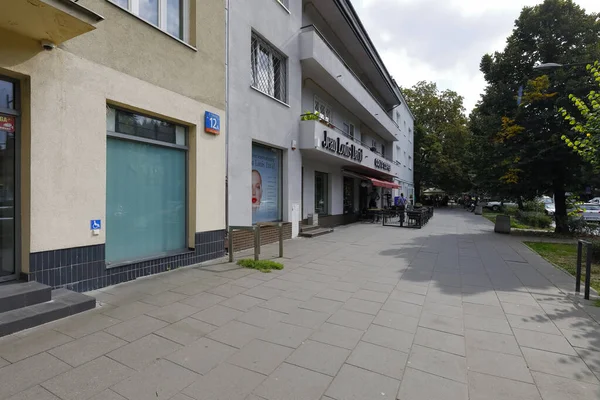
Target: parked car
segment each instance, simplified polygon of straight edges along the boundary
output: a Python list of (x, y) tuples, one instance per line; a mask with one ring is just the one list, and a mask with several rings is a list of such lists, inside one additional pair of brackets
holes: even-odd
[(483, 207), (487, 209), (491, 209), (491, 210), (496, 212), (501, 210), (503, 206), (504, 207), (516, 207), (517, 205), (516, 203), (509, 201), (503, 201), (505, 202), (497, 201), (491, 201), (486, 203)]
[(600, 222), (600, 204), (596, 204), (586, 203), (587, 204), (578, 205), (575, 211), (576, 214), (581, 217), (584, 221), (589, 222)]
[(543, 196), (537, 199), (537, 200), (542, 203), (544, 204), (544, 210), (546, 214), (551, 216), (555, 214), (555, 205), (552, 198), (548, 196)]
[(594, 198), (593, 198), (587, 203), (592, 204), (600, 204), (600, 197), (596, 197)]

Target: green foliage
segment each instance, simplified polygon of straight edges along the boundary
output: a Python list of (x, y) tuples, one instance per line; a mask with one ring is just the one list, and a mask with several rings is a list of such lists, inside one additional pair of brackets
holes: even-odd
[(516, 216), (518, 211), (519, 211), (518, 206), (504, 206), (504, 208), (503, 209), (505, 214), (512, 216)]
[(414, 138), (414, 169), (415, 191), (419, 194), (421, 188), (434, 187), (441, 189), (449, 193), (459, 193), (470, 188), (466, 158), (470, 136), (467, 127), (467, 120), (464, 114), (463, 97), (450, 90), (440, 91), (435, 83), (422, 81), (410, 88), (401, 89), (405, 98), (415, 117)]
[(308, 111), (305, 112), (305, 113), (301, 115), (301, 121), (315, 120), (319, 120), (320, 118), (318, 114), (314, 112)]
[(537, 228), (541, 228), (545, 229), (550, 227), (552, 223), (552, 218), (548, 216), (543, 212), (531, 211), (517, 211), (517, 218), (522, 222), (527, 225)]
[[(593, 165), (596, 169), (600, 169), (600, 92), (592, 89), (587, 95), (584, 100), (573, 94), (569, 95), (569, 98), (579, 113), (579, 118), (575, 117), (572, 112), (561, 106), (559, 111), (564, 118), (572, 127), (572, 138), (564, 134), (561, 138), (566, 144), (571, 149), (585, 160)], [(586, 69), (595, 85), (600, 89), (600, 62), (597, 61), (592, 64), (587, 65)]]
[(523, 203), (523, 211), (529, 212), (533, 212), (544, 213), (545, 209), (544, 204), (538, 201), (533, 200), (531, 201), (527, 201)]
[(284, 268), (283, 264), (279, 263), (269, 260), (260, 260), (256, 261), (251, 259), (242, 259), (237, 261), (237, 265), (239, 265), (245, 268), (254, 269), (258, 270), (264, 273), (270, 273), (273, 269), (277, 270), (281, 270)]

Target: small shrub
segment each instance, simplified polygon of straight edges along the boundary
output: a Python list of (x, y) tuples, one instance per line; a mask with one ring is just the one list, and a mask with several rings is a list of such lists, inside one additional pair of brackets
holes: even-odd
[(516, 216), (518, 212), (519, 211), (517, 206), (505, 206), (504, 208), (504, 212), (508, 215), (512, 216)]
[(545, 207), (543, 203), (536, 201), (528, 201), (523, 203), (523, 211), (530, 212), (539, 212), (544, 213), (545, 209)]
[(530, 211), (517, 211), (517, 218), (523, 223), (533, 227), (540, 228), (549, 228), (552, 223), (552, 218), (548, 216), (543, 212)]
[(576, 235), (589, 236), (594, 235), (599, 226), (594, 225), (587, 222), (582, 218), (578, 216), (574, 217), (570, 215), (568, 222), (569, 232)]
[(284, 268), (283, 264), (269, 260), (258, 260), (258, 261), (250, 259), (242, 259), (237, 261), (237, 265), (241, 266), (245, 268), (254, 269), (258, 270), (264, 273), (269, 273), (273, 269), (277, 270), (281, 270)]

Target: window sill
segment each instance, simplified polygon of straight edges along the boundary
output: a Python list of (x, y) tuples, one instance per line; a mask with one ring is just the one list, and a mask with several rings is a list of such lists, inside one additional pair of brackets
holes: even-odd
[(265, 92), (258, 89), (251, 85), (250, 84), (250, 88), (254, 90), (259, 93), (260, 93), (269, 98), (289, 108), (290, 108), (290, 105), (266, 93)]
[(282, 8), (286, 11), (287, 11), (287, 13), (291, 15), (291, 11), (279, 0), (276, 0), (277, 4), (278, 2)]
[(115, 7), (125, 12), (140, 21), (160, 32), (165, 35), (178, 42), (188, 48), (196, 52), (199, 51), (195, 47), (178, 38), (167, 32), (161, 29), (155, 25), (145, 20), (137, 15), (133, 13), (129, 10), (124, 8), (110, 0), (105, 0), (109, 3)]

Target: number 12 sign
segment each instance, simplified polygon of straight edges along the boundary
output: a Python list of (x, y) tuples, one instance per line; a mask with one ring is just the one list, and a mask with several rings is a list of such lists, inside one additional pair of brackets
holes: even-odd
[(208, 111), (205, 111), (205, 132), (210, 133), (215, 135), (219, 135), (220, 133), (220, 119), (219, 115), (212, 113)]

